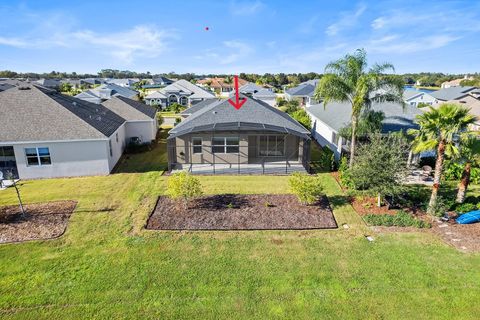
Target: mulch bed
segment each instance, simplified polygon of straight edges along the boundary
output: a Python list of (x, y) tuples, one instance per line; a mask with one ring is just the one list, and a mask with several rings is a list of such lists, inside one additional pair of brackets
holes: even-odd
[(315, 204), (310, 206), (300, 204), (296, 197), (290, 194), (276, 195), (265, 194), (259, 195), (240, 195), (227, 194), (201, 197), (193, 201), (187, 209), (167, 197), (159, 197), (157, 204), (147, 223), (146, 229), (165, 230), (254, 230), (317, 229), (338, 228), (327, 198), (325, 196)]
[(74, 210), (77, 203), (74, 201), (59, 201), (55, 202), (31, 204), (24, 205), (26, 212), (26, 216), (22, 217), (20, 209), (18, 205), (6, 206), (0, 207), (0, 243), (17, 242), (32, 240), (41, 240), (55, 238), (60, 236), (65, 232), (68, 222), (70, 216)]
[(432, 223), (432, 232), (438, 235), (442, 240), (458, 249), (459, 250), (465, 252), (480, 252), (480, 223), (468, 224), (458, 224), (452, 219), (447, 222), (436, 222)]

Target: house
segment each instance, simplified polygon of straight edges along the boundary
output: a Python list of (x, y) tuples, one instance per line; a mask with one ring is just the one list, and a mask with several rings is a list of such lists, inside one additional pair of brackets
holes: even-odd
[(273, 91), (266, 89), (262, 89), (253, 94), (253, 98), (264, 102), (268, 104), (273, 107), (277, 106), (276, 105), (276, 100), (277, 96)]
[(140, 81), (140, 79), (134, 78), (136, 79), (127, 78), (125, 79), (106, 79), (106, 81), (105, 82), (109, 84), (114, 84), (118, 86), (130, 88), (133, 87), (134, 84)]
[(214, 94), (205, 90), (202, 88), (184, 79), (181, 79), (168, 86), (158, 91), (154, 92), (150, 94), (145, 97), (145, 102), (150, 105), (160, 105), (164, 108), (174, 103), (177, 103), (186, 106), (192, 105), (206, 99), (210, 99), (215, 98)]
[[(254, 83), (251, 83), (249, 82), (243, 85), (244, 86), (239, 87), (239, 92), (244, 94), (248, 96), (251, 96), (256, 93), (263, 89), (263, 88)], [(234, 92), (235, 90), (231, 91)]]
[(446, 81), (441, 84), (441, 88), (444, 89), (453, 87), (457, 87), (461, 85), (460, 83), (464, 80), (474, 80), (474, 78), (467, 75), (465, 75), (464, 78), (456, 79), (450, 81)]
[(296, 100), (299, 101), (300, 105), (304, 106), (314, 103), (313, 98), (314, 93), (320, 79), (314, 79), (302, 83), (295, 87), (285, 90), (285, 99), (288, 101)]
[(57, 79), (39, 79), (41, 80), (37, 80), (36, 83), (43, 86), (47, 88), (56, 89), (57, 89), (60, 87), (61, 83), (61, 81)]
[[(331, 102), (326, 106), (322, 103), (312, 105), (306, 109), (312, 121), (312, 136), (320, 145), (325, 146), (333, 151), (336, 159), (340, 159), (342, 152), (349, 149), (349, 142), (339, 135), (339, 131), (350, 124), (351, 120), (351, 106), (349, 103), (337, 102)], [(375, 111), (382, 111), (385, 116), (382, 129), (383, 133), (402, 131), (418, 127), (415, 123), (415, 117), (423, 112), (416, 107), (409, 105), (402, 106), (401, 104), (391, 102), (373, 103), (371, 109)]]
[(23, 83), (16, 87), (0, 92), (0, 149), (0, 170), (5, 174), (10, 171), (14, 176), (24, 179), (44, 178), (108, 174), (113, 168), (122, 155), (125, 144), (125, 119), (101, 105), (94, 104), (60, 94), (53, 90), (27, 83)]
[(129, 88), (116, 85), (116, 84), (109, 83), (107, 84), (103, 84), (95, 88), (87, 90), (75, 96), (75, 98), (81, 99), (90, 102), (98, 104), (111, 98), (118, 95), (129, 99), (138, 100), (138, 92)]
[(472, 95), (476, 97), (480, 96), (480, 89), (475, 87), (469, 86), (454, 86), (456, 87), (451, 87), (438, 90), (431, 93), (435, 100), (434, 106), (444, 102), (460, 100), (464, 98), (469, 95)]
[[(233, 78), (222, 78), (216, 77), (214, 78), (207, 78), (197, 81), (198, 85), (204, 88), (208, 88), (212, 90), (219, 96), (224, 98), (228, 97), (230, 92), (231, 92), (235, 89)], [(244, 86), (249, 82), (245, 80), (240, 78), (239, 77), (238, 82), (240, 87)]]
[(436, 99), (430, 94), (427, 93), (414, 90), (405, 90), (403, 94), (403, 98), (406, 104), (408, 104), (414, 107), (419, 107), (417, 106), (421, 103), (431, 105), (435, 104)]
[(227, 100), (214, 100), (193, 113), (171, 130), (167, 141), (169, 170), (188, 170), (194, 173), (286, 173), (294, 171), (305, 171), (309, 164), (310, 142), (309, 131), (287, 114), (262, 102), (248, 97), (246, 103), (238, 110), (232, 107)]
[(157, 85), (166, 86), (171, 84), (175, 82), (174, 81), (170, 79), (163, 76), (161, 76), (153, 78), (150, 84), (155, 85)]
[(116, 96), (106, 101), (102, 105), (126, 120), (125, 127), (125, 136), (128, 143), (132, 142), (149, 143), (156, 139), (158, 128), (157, 109), (141, 102), (126, 98), (122, 96)]
[(30, 83), (20, 83), (13, 88), (0, 92), (0, 161), (0, 170), (6, 175), (9, 171), (17, 178), (28, 179), (96, 175), (105, 175), (110, 173), (120, 158), (126, 146), (133, 137), (144, 137), (144, 143), (155, 137), (153, 124), (155, 120), (155, 109), (123, 97), (113, 97), (107, 106), (96, 104), (61, 94), (53, 90)]

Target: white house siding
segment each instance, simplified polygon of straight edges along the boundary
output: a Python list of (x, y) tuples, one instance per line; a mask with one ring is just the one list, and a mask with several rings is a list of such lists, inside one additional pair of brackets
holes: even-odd
[(144, 143), (148, 143), (155, 140), (158, 128), (157, 122), (156, 118), (151, 120), (141, 121), (128, 121), (126, 124), (126, 131), (125, 135), (128, 142), (131, 137), (139, 137)]
[(340, 159), (342, 147), (343, 139), (335, 130), (331, 128), (320, 120), (314, 116), (314, 115), (307, 111), (307, 113), (310, 117), (312, 125), (312, 136), (322, 147), (326, 146), (327, 147), (334, 152), (335, 157), (338, 161)]
[(437, 103), (437, 100), (432, 96), (428, 94), (423, 94), (411, 99), (407, 100), (406, 102), (412, 106), (417, 107), (419, 103), (425, 103), (429, 105), (433, 105)]
[[(97, 175), (105, 175), (110, 173), (108, 158), (108, 153), (107, 140), (94, 140), (90, 141), (43, 142), (13, 144), (19, 177), (23, 179), (31, 179)], [(26, 161), (25, 148), (31, 148), (34, 147), (49, 147), (52, 165), (32, 166), (27, 166)]]
[[(122, 155), (125, 149), (126, 145), (126, 128), (125, 124), (120, 126), (117, 130), (109, 139), (111, 143), (112, 147), (112, 155), (110, 155), (110, 148), (107, 140), (106, 149), (107, 150), (109, 170), (108, 173), (111, 172), (114, 167)], [(118, 133), (118, 139), (116, 138)]]

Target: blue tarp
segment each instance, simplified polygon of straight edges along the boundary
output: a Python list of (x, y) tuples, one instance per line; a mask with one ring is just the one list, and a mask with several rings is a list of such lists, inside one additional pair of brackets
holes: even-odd
[(456, 222), (460, 224), (469, 224), (473, 223), (480, 222), (480, 210), (476, 210), (478, 211), (473, 211), (466, 213), (462, 215), (456, 219)]

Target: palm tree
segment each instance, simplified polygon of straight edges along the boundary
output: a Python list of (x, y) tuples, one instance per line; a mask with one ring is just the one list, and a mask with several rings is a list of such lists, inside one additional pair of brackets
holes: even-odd
[(429, 111), (417, 116), (417, 121), (421, 129), (410, 129), (408, 133), (414, 136), (413, 150), (417, 153), (436, 149), (437, 157), (435, 165), (434, 180), (432, 191), (427, 212), (431, 214), (435, 213), (435, 206), (437, 202), (438, 192), (440, 185), (440, 179), (442, 174), (445, 155), (454, 157), (459, 155), (458, 143), (461, 134), (465, 133), (469, 125), (474, 123), (476, 120), (475, 116), (469, 114), (470, 109), (454, 104), (446, 103), (437, 108), (430, 107)]
[(388, 71), (394, 71), (393, 65), (389, 63), (375, 64), (367, 70), (367, 63), (366, 52), (362, 49), (358, 49), (352, 54), (348, 54), (344, 57), (336, 61), (329, 63), (325, 68), (325, 74), (321, 79), (316, 89), (314, 97), (319, 101), (323, 100), (325, 108), (330, 101), (346, 102), (351, 104), (351, 131), (350, 166), (352, 166), (355, 152), (357, 124), (362, 111), (369, 109), (373, 102), (391, 101), (400, 103), (404, 106), (403, 95), (404, 80), (397, 76), (383, 74)]
[(461, 178), (460, 182), (459, 182), (456, 200), (457, 203), (463, 203), (465, 199), (466, 192), (468, 188), (470, 181), (470, 177), (472, 162), (480, 158), (480, 141), (476, 135), (469, 134), (461, 139), (460, 152), (461, 161), (464, 162), (464, 167)]

